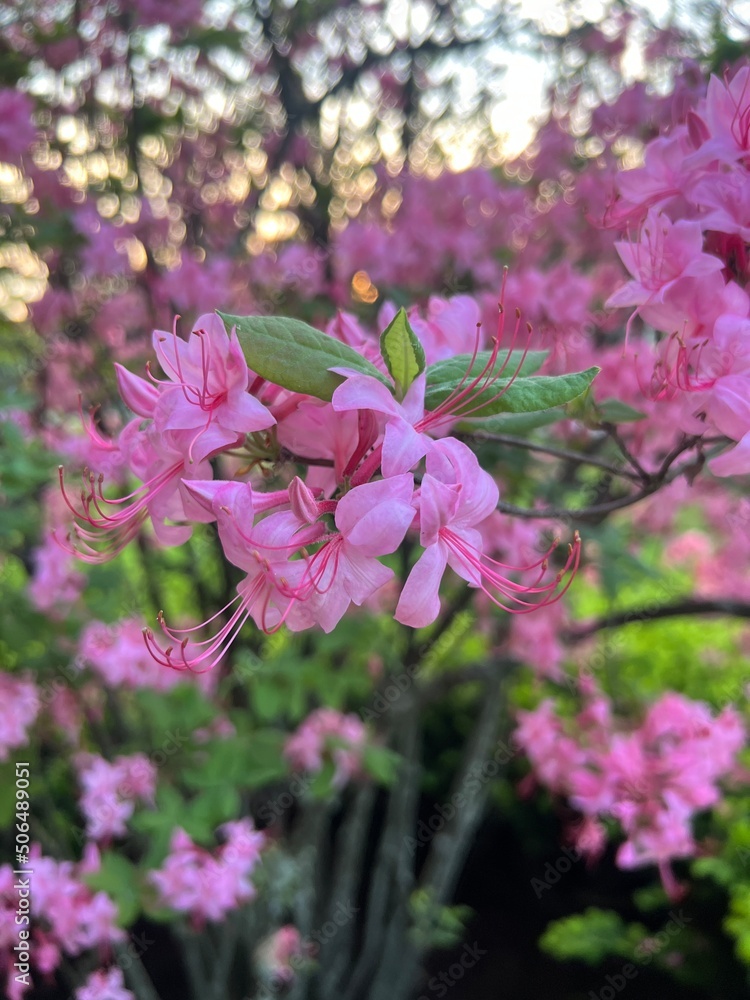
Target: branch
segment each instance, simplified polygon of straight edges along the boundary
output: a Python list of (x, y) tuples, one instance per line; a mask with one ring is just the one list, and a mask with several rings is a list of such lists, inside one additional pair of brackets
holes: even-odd
[(421, 770), (420, 754), (421, 738), (418, 700), (406, 695), (406, 705), (396, 710), (393, 724), (395, 749), (403, 756), (396, 784), (391, 789), (372, 876), (361, 947), (356, 963), (346, 989), (338, 994), (345, 1000), (358, 1000), (366, 994), (383, 958), (383, 944), (389, 927), (394, 921), (400, 924), (402, 950), (406, 950), (406, 910), (413, 885), (414, 873), (409, 859), (403, 857), (404, 840), (416, 826), (419, 801)]
[(713, 599), (687, 598), (674, 604), (615, 612), (580, 627), (567, 630), (563, 635), (566, 640), (573, 643), (581, 641), (600, 631), (625, 625), (699, 614), (704, 615), (718, 615), (750, 619), (750, 603), (731, 599)]
[(560, 448), (536, 443), (523, 438), (507, 435), (479, 432), (475, 433), (466, 433), (453, 435), (461, 439), (472, 438), (490, 441), (541, 453), (580, 464), (586, 464), (600, 468), (612, 474), (624, 477), (636, 482), (640, 481), (641, 477), (635, 473), (614, 465), (593, 455), (584, 454), (570, 449)]
[[(503, 660), (499, 659), (492, 664), (483, 695), (482, 707), (471, 738), (465, 750), (461, 770), (456, 774), (452, 787), (451, 801), (456, 803), (454, 815), (433, 838), (419, 880), (420, 887), (427, 892), (436, 906), (446, 905), (452, 897), (484, 812), (491, 785), (483, 770), (485, 763), (493, 761), (504, 701)], [(423, 949), (414, 948), (403, 952), (396, 982), (391, 982), (391, 991), (397, 996), (406, 995), (406, 990), (413, 990), (419, 978), (419, 962)], [(459, 809), (458, 794), (465, 800)], [(377, 996), (379, 1000), (387, 995), (384, 990)]]
[(602, 427), (608, 435), (617, 446), (623, 456), (635, 471), (639, 479), (647, 483), (651, 477), (643, 467), (635, 456), (633, 456), (626, 444), (621, 437), (615, 425), (611, 423), (603, 423)]
[(159, 1000), (159, 996), (147, 971), (138, 954), (137, 950), (120, 943), (113, 946), (117, 960), (125, 972), (125, 977), (128, 984), (134, 989), (139, 1000)]
[[(367, 841), (371, 831), (373, 810), (376, 802), (377, 788), (372, 781), (359, 788), (337, 835), (333, 854), (336, 866), (331, 875), (331, 887), (328, 905), (332, 916), (335, 905), (341, 901), (353, 901), (359, 899), (363, 875), (362, 860), (366, 853)], [(319, 959), (320, 968), (319, 985), (322, 996), (335, 996), (343, 990), (344, 975), (351, 965), (357, 928), (353, 920), (340, 927), (334, 938), (322, 947)]]
[[(666, 456), (657, 472), (649, 475), (642, 488), (632, 494), (599, 504), (577, 509), (558, 507), (550, 507), (539, 509), (522, 508), (500, 501), (496, 507), (501, 512), (529, 519), (558, 519), (584, 521), (589, 520), (597, 521), (608, 514), (633, 505), (655, 493), (663, 486), (667, 485), (683, 474), (690, 474), (695, 469), (696, 461), (702, 463), (717, 451), (704, 456), (700, 451), (696, 459), (686, 462), (675, 468), (671, 467), (679, 456), (693, 447), (702, 443), (699, 437), (685, 438)], [(721, 444), (718, 450), (722, 450), (725, 445)]]

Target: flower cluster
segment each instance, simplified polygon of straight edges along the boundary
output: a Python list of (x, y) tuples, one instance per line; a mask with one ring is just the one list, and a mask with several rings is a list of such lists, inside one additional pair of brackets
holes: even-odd
[(0, 673), (0, 761), (7, 759), (9, 751), (26, 745), (29, 737), (28, 731), (35, 721), (41, 706), (39, 690), (36, 684), (26, 676), (19, 677)]
[(259, 860), (265, 841), (264, 835), (255, 830), (251, 821), (244, 819), (225, 824), (220, 830), (226, 840), (217, 852), (212, 852), (195, 844), (184, 830), (174, 830), (170, 844), (170, 851), (161, 868), (150, 873), (150, 880), (156, 889), (161, 904), (172, 909), (189, 915), (196, 927), (207, 921), (222, 921), (229, 912), (254, 898), (255, 890), (250, 878)]
[(696, 847), (690, 823), (695, 814), (716, 804), (720, 800), (719, 780), (731, 776), (737, 766), (736, 758), (746, 739), (740, 715), (729, 706), (714, 717), (706, 705), (669, 692), (649, 707), (640, 726), (630, 732), (619, 729), (609, 700), (589, 681), (582, 685), (585, 704), (568, 729), (551, 699), (545, 700), (534, 711), (520, 712), (516, 738), (529, 757), (537, 779), (554, 793), (565, 796), (584, 816), (579, 846), (585, 853), (596, 854), (602, 850), (606, 836), (600, 821), (608, 817), (617, 820), (627, 837), (617, 853), (617, 863), (625, 869), (654, 864), (658, 866), (665, 888), (674, 895), (679, 891), (669, 864), (672, 860), (694, 856)]
[(89, 623), (82, 632), (79, 643), (79, 650), (82, 661), (90, 666), (105, 684), (114, 689), (127, 688), (140, 689), (167, 690), (179, 682), (180, 678), (171, 672), (157, 669), (143, 642), (143, 626), (140, 620), (128, 617), (111, 626), (95, 620)]
[(115, 966), (108, 969), (98, 970), (91, 974), (83, 985), (76, 990), (75, 1000), (135, 1000), (135, 995), (125, 988), (122, 970)]
[(612, 210), (611, 224), (641, 225), (638, 241), (617, 243), (617, 249), (632, 278), (608, 299), (609, 306), (635, 306), (635, 315), (666, 336), (654, 372), (656, 396), (681, 399), (681, 427), (690, 434), (716, 433), (737, 443), (710, 463), (713, 473), (723, 476), (750, 472), (750, 299), (747, 286), (750, 275), (747, 246), (750, 241), (750, 68), (742, 67), (727, 81), (712, 76), (706, 94), (680, 125), (646, 145), (644, 166), (619, 174), (620, 199)]
[(126, 833), (126, 824), (133, 812), (136, 801), (153, 802), (156, 783), (156, 768), (144, 754), (121, 756), (111, 763), (93, 754), (80, 754), (77, 761), (79, 783), (82, 789), (80, 808), (86, 820), (86, 836), (95, 841), (99, 841), (122, 836)]
[[(334, 384), (330, 400), (281, 386), (249, 370), (235, 327), (228, 335), (218, 316), (201, 316), (188, 340), (156, 331), (152, 342), (166, 378), (141, 378), (117, 366), (122, 400), (138, 415), (123, 428), (116, 444), (143, 485), (118, 500), (104, 496), (103, 477), (87, 470), (77, 503), (62, 486), (69, 509), (76, 517), (75, 552), (94, 563), (119, 552), (149, 518), (161, 543), (181, 544), (192, 534), (191, 522), (215, 522), (226, 558), (245, 573), (232, 602), (208, 621), (228, 612), (225, 623), (213, 637), (187, 645), (199, 627), (171, 628), (159, 617), (170, 644), (163, 650), (149, 631), (146, 640), (157, 661), (179, 669), (207, 670), (219, 661), (249, 617), (266, 633), (285, 625), (294, 631), (317, 626), (329, 633), (352, 605), (361, 606), (394, 578), (394, 570), (380, 560), (396, 553), (410, 531), (423, 550), (410, 572), (396, 604), (395, 619), (416, 629), (433, 623), (440, 611), (440, 584), (448, 567), (502, 609), (524, 613), (553, 601), (564, 592), (577, 565), (580, 545), (577, 537), (561, 570), (548, 570), (549, 551), (525, 566), (515, 568), (495, 559), (483, 541), (482, 526), (496, 511), (500, 490), (469, 447), (449, 433), (457, 421), (484, 412), (509, 390), (523, 368), (526, 352), (514, 352), (519, 320), (506, 355), (500, 351), (505, 315), (489, 350), (483, 352), (477, 306), (468, 298), (432, 304), (427, 319), (415, 318), (428, 348), (411, 344), (415, 368), (402, 386), (373, 337), (352, 318), (342, 314), (330, 326), (327, 337), (309, 328), (317, 338), (346, 346), (343, 363), (322, 372)], [(271, 491), (252, 469), (282, 456), (307, 469), (306, 480), (290, 473)], [(437, 388), (427, 384), (424, 354), (449, 366)], [(212, 479), (217, 460), (234, 478)], [(306, 373), (300, 370), (291, 381), (306, 387)], [(456, 350), (471, 342), (471, 353), (455, 356)], [(415, 336), (403, 319), (401, 337)]]
[(290, 984), (295, 979), (296, 971), (309, 960), (309, 945), (305, 944), (298, 929), (294, 925), (288, 924), (281, 927), (261, 943), (257, 951), (257, 955), (261, 973), (272, 988)]
[(287, 740), (284, 749), (284, 754), (294, 769), (304, 772), (313, 773), (320, 772), (327, 758), (331, 759), (335, 768), (333, 783), (335, 787), (342, 787), (360, 773), (363, 753), (367, 738), (367, 731), (359, 717), (353, 714), (343, 714), (333, 709), (322, 708), (311, 713)]
[[(99, 857), (94, 845), (88, 845), (83, 860), (77, 864), (70, 861), (57, 861), (42, 855), (39, 847), (32, 847), (28, 866), (33, 870), (33, 890), (30, 894), (30, 912), (32, 928), (30, 952), (35, 971), (42, 977), (50, 976), (59, 966), (64, 955), (74, 957), (89, 949), (102, 948), (123, 940), (126, 934), (117, 926), (117, 906), (104, 892), (94, 892), (86, 885), (85, 878), (99, 869)], [(18, 943), (18, 926), (15, 921), (18, 904), (18, 890), (13, 886), (18, 878), (10, 864), (0, 867), (0, 969), (7, 977), (7, 996), (12, 1000), (19, 1000), (27, 990), (25, 984), (18, 980), (13, 964), (16, 960), (13, 948)]]
[(28, 591), (31, 601), (37, 609), (53, 618), (62, 617), (80, 596), (85, 584), (85, 576), (74, 568), (69, 554), (63, 551), (56, 542), (53, 535), (49, 533), (34, 551), (34, 574), (29, 584)]

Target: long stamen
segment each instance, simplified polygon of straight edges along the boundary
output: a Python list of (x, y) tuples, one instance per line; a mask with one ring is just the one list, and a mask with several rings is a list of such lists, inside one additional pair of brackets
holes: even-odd
[[(334, 583), (339, 564), (341, 553), (341, 535), (335, 534), (323, 539), (324, 543), (319, 550), (306, 560), (305, 573), (301, 582), (297, 587), (292, 588), (285, 583), (283, 591), (286, 595), (295, 600), (304, 601), (308, 599), (313, 592), (321, 595), (329, 592)], [(328, 583), (324, 587), (320, 585), (329, 570), (332, 562), (333, 566)]]
[[(539, 568), (539, 575), (532, 584), (519, 584), (493, 569), (492, 565), (506, 568), (505, 564), (500, 563), (487, 557), (450, 530), (443, 527), (440, 533), (442, 539), (478, 576), (480, 580), (478, 587), (497, 606), (511, 613), (529, 613), (539, 608), (557, 602), (567, 591), (579, 566), (581, 545), (579, 534), (575, 533), (573, 544), (569, 546), (569, 554), (565, 566), (546, 584), (541, 583), (548, 568), (548, 556), (555, 547), (556, 542), (541, 559), (530, 566), (514, 568), (517, 573)], [(538, 597), (542, 600), (523, 600), (521, 594)], [(499, 592), (509, 603), (505, 603), (493, 591)], [(567, 580), (562, 588), (559, 587), (567, 575)]]
[(103, 450), (112, 451), (116, 451), (118, 447), (112, 440), (104, 437), (97, 429), (94, 422), (95, 415), (98, 411), (99, 407), (91, 407), (89, 411), (89, 419), (87, 420), (83, 412), (82, 401), (82, 397), (80, 393), (78, 395), (78, 409), (82, 424), (85, 432), (94, 445)]
[[(96, 477), (85, 468), (83, 475), (84, 488), (80, 491), (80, 506), (75, 504), (69, 496), (65, 484), (63, 466), (59, 466), (58, 473), (61, 491), (65, 504), (78, 521), (88, 525), (96, 531), (89, 531), (79, 523), (75, 524), (74, 533), (80, 545), (73, 547), (70, 533), (64, 543), (56, 536), (57, 542), (67, 551), (71, 551), (85, 562), (102, 563), (119, 553), (139, 532), (149, 515), (149, 505), (159, 493), (172, 484), (183, 468), (182, 464), (176, 464), (153, 477), (127, 496), (112, 500), (105, 498), (102, 491), (103, 475)], [(131, 500), (135, 501), (111, 515), (106, 508), (120, 506)]]
[[(162, 629), (167, 636), (179, 645), (180, 662), (173, 659), (174, 645), (163, 650), (156, 641), (151, 629), (143, 629), (144, 639), (153, 658), (162, 665), (179, 670), (189, 670), (195, 673), (203, 673), (213, 668), (224, 656), (244, 625), (260, 592), (261, 581), (257, 581), (244, 593), (238, 593), (229, 603), (206, 622), (194, 628), (174, 629), (168, 627), (161, 612), (158, 619)], [(229, 609), (238, 600), (240, 603), (223, 627), (213, 637), (191, 644), (199, 649), (206, 646), (198, 655), (188, 658), (187, 649), (190, 641), (187, 635), (204, 626)], [(210, 660), (208, 664), (200, 669), (197, 667), (206, 660)]]
[(500, 308), (500, 326), (497, 337), (493, 338), (493, 347), (489, 359), (481, 371), (468, 385), (461, 387), (472, 368), (470, 364), (467, 374), (454, 392), (415, 426), (417, 430), (424, 430), (453, 420), (457, 417), (466, 417), (481, 410), (503, 396), (519, 376), (529, 351), (532, 329), (527, 323), (528, 337), (520, 360), (511, 376), (502, 386), (496, 394), (488, 399), (486, 393), (503, 375), (511, 360), (520, 329), (521, 321), (520, 311), (516, 309), (516, 321), (510, 345), (503, 362), (498, 370), (494, 370), (500, 349), (500, 341), (504, 327), (504, 311), (501, 303)]

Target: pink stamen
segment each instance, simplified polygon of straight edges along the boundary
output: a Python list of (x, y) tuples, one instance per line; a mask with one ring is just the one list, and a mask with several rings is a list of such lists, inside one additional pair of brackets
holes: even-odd
[[(440, 531), (441, 540), (478, 575), (481, 581), (478, 588), (497, 606), (510, 613), (525, 614), (557, 602), (566, 593), (579, 567), (581, 546), (580, 537), (576, 531), (573, 544), (569, 546), (569, 554), (565, 566), (546, 584), (541, 583), (548, 569), (548, 557), (557, 545), (556, 541), (539, 561), (525, 567), (510, 567), (486, 556), (445, 526)], [(529, 585), (519, 584), (493, 568), (499, 567), (521, 573), (539, 568), (539, 573), (535, 581)], [(541, 600), (522, 600), (520, 594), (541, 596)], [(493, 591), (498, 592), (512, 604), (505, 604)], [(562, 588), (559, 587), (567, 575), (567, 580)]]
[[(149, 505), (166, 487), (171, 486), (184, 470), (180, 462), (156, 475), (126, 496), (115, 499), (108, 499), (103, 496), (102, 488), (104, 477), (100, 474), (97, 478), (85, 468), (82, 475), (84, 487), (80, 493), (80, 506), (76, 505), (69, 496), (65, 486), (63, 466), (59, 466), (58, 473), (61, 491), (66, 505), (78, 522), (83, 522), (96, 530), (96, 534), (88, 531), (79, 524), (75, 525), (75, 534), (84, 544), (74, 553), (90, 563), (103, 562), (120, 552), (130, 540), (134, 539), (147, 518)], [(125, 509), (112, 515), (103, 508), (120, 506), (134, 499)], [(91, 547), (90, 542), (100, 543), (104, 547), (98, 550)]]

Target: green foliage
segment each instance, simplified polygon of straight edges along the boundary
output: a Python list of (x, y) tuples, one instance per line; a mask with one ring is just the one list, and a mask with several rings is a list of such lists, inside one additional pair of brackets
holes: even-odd
[(492, 352), (488, 351), (478, 352), (476, 356), (469, 354), (460, 354), (434, 363), (426, 369), (426, 378), (428, 387), (434, 387), (442, 384), (465, 380), (465, 384), (480, 376), (485, 380), (507, 373), (517, 373), (519, 377), (530, 376), (539, 370), (549, 355), (549, 351), (524, 351), (517, 350), (506, 353), (500, 353), (491, 368)]
[[(527, 413), (555, 408), (574, 400), (587, 390), (600, 370), (593, 367), (581, 372), (557, 376), (542, 376), (518, 377), (514, 379), (499, 379), (485, 388), (482, 381), (456, 409), (456, 416), (473, 419), (479, 419), (501, 413)], [(467, 387), (464, 376), (457, 378), (442, 379), (428, 386), (425, 399), (426, 409), (434, 410), (449, 397)]]
[(420, 889), (412, 893), (410, 900), (410, 913), (412, 921), (410, 936), (417, 947), (428, 949), (448, 949), (460, 942), (465, 934), (467, 924), (473, 912), (468, 906), (447, 906), (436, 903), (430, 891)]
[(476, 434), (483, 432), (490, 434), (518, 436), (527, 436), (534, 430), (548, 426), (567, 417), (564, 411), (558, 407), (529, 414), (523, 413), (506, 413), (483, 419), (480, 424), (462, 424), (459, 428)]
[(397, 397), (402, 399), (415, 378), (425, 370), (425, 356), (423, 348), (411, 327), (405, 310), (401, 308), (381, 336), (380, 347), (381, 355), (395, 384)]
[(350, 347), (297, 319), (266, 316), (242, 317), (219, 313), (229, 331), (235, 326), (238, 337), (250, 369), (265, 379), (290, 390), (329, 401), (343, 378), (330, 371), (331, 368), (344, 367), (376, 378), (388, 386), (387, 381), (378, 369)]
[(141, 910), (139, 879), (136, 867), (123, 854), (107, 851), (102, 856), (99, 870), (87, 875), (85, 880), (93, 890), (105, 892), (118, 906), (118, 923), (122, 928), (134, 924)]
[(635, 422), (645, 419), (645, 414), (614, 398), (611, 398), (595, 404), (595, 409), (600, 422), (619, 423)]
[(589, 907), (585, 912), (558, 920), (550, 924), (541, 938), (539, 944), (541, 949), (561, 961), (579, 960), (593, 966), (600, 964), (606, 957), (615, 956), (626, 958), (635, 958), (635, 949), (643, 941), (647, 934), (646, 928), (639, 924), (628, 924), (614, 911)]

